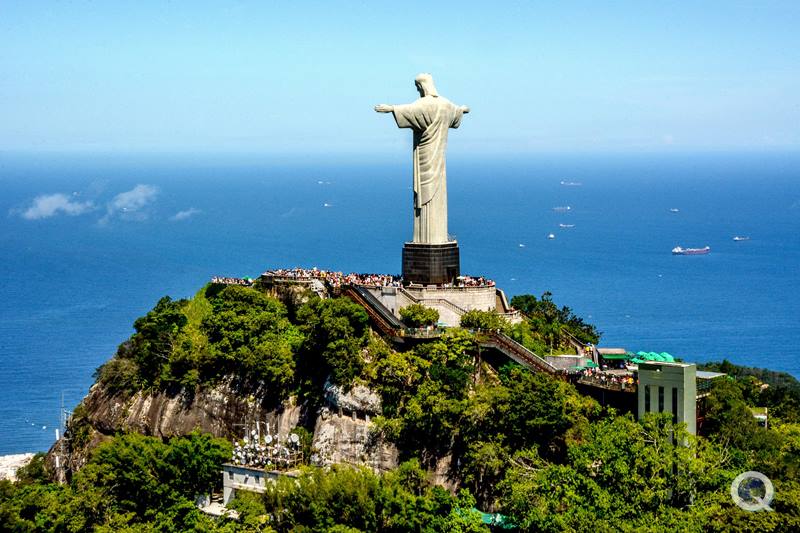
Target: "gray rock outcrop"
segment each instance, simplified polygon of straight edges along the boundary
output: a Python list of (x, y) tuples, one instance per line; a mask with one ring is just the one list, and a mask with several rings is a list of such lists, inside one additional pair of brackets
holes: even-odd
[[(322, 463), (345, 463), (367, 466), (378, 471), (387, 471), (397, 466), (398, 450), (375, 433), (371, 418), (381, 412), (380, 398), (374, 391), (359, 385), (346, 392), (335, 386), (325, 386), (327, 406), (312, 411), (293, 397), (276, 407), (265, 403), (266, 391), (259, 388), (246, 388), (231, 379), (212, 386), (199, 388), (191, 395), (184, 392), (173, 394), (161, 391), (150, 392), (140, 391), (134, 394), (112, 392), (100, 384), (94, 385), (72, 418), (69, 431), (63, 443), (66, 457), (61, 458), (70, 473), (84, 466), (93, 449), (119, 432), (133, 432), (163, 438), (185, 435), (196, 430), (222, 438), (237, 439), (243, 437), (247, 429), (259, 426), (280, 439), (284, 439), (299, 425), (313, 429), (312, 447)], [(51, 448), (49, 463), (54, 466), (54, 452), (63, 450), (60, 440)]]

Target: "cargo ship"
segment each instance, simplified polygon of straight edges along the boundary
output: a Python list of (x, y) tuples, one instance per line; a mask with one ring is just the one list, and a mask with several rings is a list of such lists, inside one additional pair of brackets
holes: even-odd
[(710, 253), (710, 247), (706, 246), (703, 248), (682, 248), (680, 245), (672, 249), (672, 255), (704, 255)]

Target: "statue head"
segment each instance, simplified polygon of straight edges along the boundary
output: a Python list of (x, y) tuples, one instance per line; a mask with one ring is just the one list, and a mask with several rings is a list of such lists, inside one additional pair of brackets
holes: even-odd
[(431, 75), (427, 73), (420, 73), (415, 79), (415, 83), (416, 87), (419, 92), (421, 97), (428, 96), (438, 97), (439, 96), (434, 85), (433, 80)]

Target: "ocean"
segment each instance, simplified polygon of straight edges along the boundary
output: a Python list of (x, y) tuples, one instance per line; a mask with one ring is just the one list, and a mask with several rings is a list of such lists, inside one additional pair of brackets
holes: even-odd
[[(276, 159), (253, 156), (145, 156), (0, 154), (0, 388), (0, 455), (47, 449), (53, 443), (62, 405), (70, 411), (89, 390), (95, 369), (114, 354), (117, 346), (131, 334), (133, 320), (147, 312), (161, 296), (189, 297), (213, 275), (254, 276), (269, 268), (303, 266), (345, 271), (399, 273), (402, 244), (411, 234), (411, 177), (408, 157), (364, 160)], [(459, 238), (463, 273), (490, 276), (509, 295), (551, 291), (558, 305), (567, 305), (603, 331), (602, 345), (632, 350), (665, 351), (689, 361), (720, 360), (790, 372), (800, 378), (800, 154), (742, 154), (553, 155), (479, 160), (450, 155), (448, 170), (450, 232)], [(712, 248), (706, 256), (672, 256), (670, 250), (675, 246)], [(733, 242), (735, 235), (750, 236), (749, 241)]]

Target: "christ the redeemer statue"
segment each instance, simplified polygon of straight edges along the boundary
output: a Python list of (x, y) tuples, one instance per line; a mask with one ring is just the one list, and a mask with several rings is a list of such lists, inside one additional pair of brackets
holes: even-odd
[(464, 113), (469, 113), (469, 108), (465, 106), (458, 106), (438, 95), (431, 75), (422, 73), (416, 77), (415, 82), (420, 98), (411, 104), (395, 105), (380, 104), (374, 107), (376, 111), (382, 113), (392, 112), (399, 128), (413, 128), (413, 164), (414, 220), (413, 243), (428, 244), (443, 244), (449, 242), (447, 222), (447, 194), (445, 154), (449, 128), (458, 128)]

